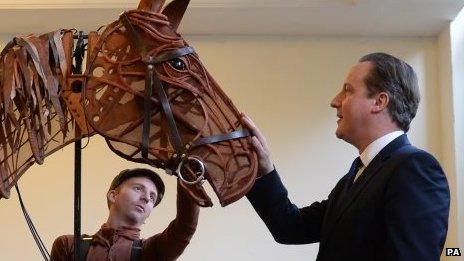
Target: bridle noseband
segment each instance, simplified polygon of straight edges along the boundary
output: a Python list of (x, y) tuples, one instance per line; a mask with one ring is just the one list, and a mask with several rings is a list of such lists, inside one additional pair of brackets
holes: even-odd
[[(184, 145), (178, 130), (166, 92), (161, 81), (157, 75), (155, 69), (156, 64), (195, 53), (194, 49), (188, 46), (165, 52), (155, 57), (147, 54), (146, 46), (144, 45), (140, 36), (133, 27), (125, 12), (119, 17), (143, 61), (147, 66), (145, 78), (144, 115), (142, 134), (142, 149), (141, 147), (142, 158), (148, 161), (149, 141), (152, 110), (150, 101), (153, 93), (153, 86), (168, 124), (168, 135), (175, 152), (165, 166), (165, 171), (171, 175), (175, 174), (183, 182), (189, 185), (195, 185), (204, 181), (206, 169), (205, 165), (199, 157), (187, 155), (190, 149), (203, 145), (250, 136), (248, 129), (243, 129), (224, 134), (214, 135), (207, 137), (200, 138)], [(195, 173), (197, 177), (195, 181), (189, 181), (181, 174), (182, 166), (187, 162), (193, 162), (199, 167), (199, 171)]]

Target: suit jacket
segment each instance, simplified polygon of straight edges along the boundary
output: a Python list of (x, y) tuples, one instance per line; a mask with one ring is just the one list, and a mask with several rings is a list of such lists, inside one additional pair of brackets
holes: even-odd
[(326, 200), (314, 203), (304, 208), (297, 208), (287, 197), (287, 192), (275, 170), (257, 181), (247, 197), (272, 234), (276, 241), (283, 244), (302, 244), (320, 242), (318, 260), (437, 260), (438, 261), (446, 238), (450, 199), (449, 189), (446, 178), (437, 160), (430, 154), (411, 145), (404, 134), (390, 143), (374, 158), (354, 184), (353, 179), (357, 170), (355, 161), (347, 174), (339, 181)]

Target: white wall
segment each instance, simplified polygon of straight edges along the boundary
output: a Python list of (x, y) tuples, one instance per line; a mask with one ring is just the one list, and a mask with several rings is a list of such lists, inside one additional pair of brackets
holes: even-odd
[[(464, 218), (464, 175), (464, 139), (462, 134), (464, 133), (464, 77), (462, 73), (464, 69), (464, 30), (462, 29), (464, 24), (464, 13), (462, 10), (454, 21), (449, 24), (439, 35), (438, 40), (439, 60), (438, 65), (441, 105), (440, 103), (441, 113), (442, 139), (442, 163), (444, 168), (448, 175), (448, 180), (450, 185), (451, 197), (451, 205), (449, 231), (446, 245), (450, 247), (458, 247), (464, 250), (464, 226), (462, 222)], [(456, 257), (449, 257), (444, 260), (452, 260)], [(460, 258), (464, 261), (464, 256)]]
[[(194, 36), (186, 38), (196, 49), (208, 69), (239, 108), (253, 118), (265, 134), (269, 142), (276, 165), (295, 203), (304, 206), (326, 197), (340, 177), (344, 175), (356, 154), (355, 148), (335, 138), (336, 116), (335, 111), (329, 107), (330, 100), (339, 89), (347, 70), (361, 56), (369, 52), (380, 51), (388, 52), (406, 60), (415, 68), (418, 74), (422, 93), (422, 100), (417, 117), (411, 127), (410, 138), (417, 146), (427, 149), (441, 159), (440, 94), (438, 89), (437, 40), (433, 38), (363, 38), (249, 37)], [(213, 208), (202, 209), (197, 233), (180, 260), (315, 260), (318, 244), (298, 246), (284, 246), (276, 244), (246, 199), (245, 199), (222, 209), (217, 202)], [(43, 166), (33, 166), (20, 181), (23, 196), (38, 228), (49, 248), (55, 236), (73, 232), (73, 147), (68, 147), (46, 159)], [(91, 233), (96, 231), (107, 216), (105, 193), (112, 176), (121, 169), (136, 166), (113, 155), (100, 138), (94, 137), (83, 153), (83, 213), (82, 230)], [(19, 210), (16, 196), (13, 192), (10, 200), (0, 200), (0, 221), (2, 260), (39, 260), (39, 255)], [(144, 228), (144, 237), (163, 229), (175, 215), (174, 202), (175, 181), (171, 177), (163, 176), (167, 184), (167, 197), (154, 212)]]
[(464, 38), (464, 11), (461, 11), (454, 21), (450, 24), (451, 44), (451, 58), (453, 71), (453, 75), (452, 79), (453, 83), (452, 87), (453, 93), (454, 130), (455, 142), (454, 151), (455, 155), (456, 177), (456, 182), (455, 186), (456, 190), (456, 204), (458, 205), (457, 216), (457, 220), (461, 221), (458, 226), (459, 240), (459, 245), (462, 251), (464, 248), (464, 225), (462, 221), (464, 218), (464, 166), (464, 90)]
[(449, 226), (449, 232), (446, 245), (458, 247), (459, 237), (459, 227), (460, 225), (457, 218), (459, 210), (458, 191), (457, 180), (459, 180), (457, 173), (455, 146), (456, 142), (454, 123), (455, 119), (453, 95), (453, 74), (450, 27), (448, 25), (440, 34), (438, 38), (438, 54), (439, 52), (438, 66), (440, 98), (441, 100), (440, 104), (442, 133), (441, 146), (442, 165), (446, 173), (450, 186), (451, 202), (450, 217), (451, 215)]

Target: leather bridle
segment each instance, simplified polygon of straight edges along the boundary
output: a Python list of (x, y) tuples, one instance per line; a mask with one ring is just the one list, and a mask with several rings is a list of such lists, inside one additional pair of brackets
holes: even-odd
[[(150, 129), (152, 113), (151, 99), (153, 92), (153, 87), (157, 96), (168, 124), (168, 131), (169, 139), (175, 151), (165, 166), (166, 172), (171, 175), (176, 175), (183, 182), (189, 185), (194, 185), (204, 181), (206, 169), (205, 165), (199, 157), (193, 156), (189, 156), (189, 151), (200, 146), (250, 136), (250, 132), (246, 129), (242, 129), (225, 134), (214, 135), (197, 139), (188, 143), (184, 144), (179, 133), (165, 89), (155, 70), (155, 65), (166, 61), (196, 53), (194, 49), (188, 46), (165, 52), (155, 56), (148, 55), (146, 47), (142, 41), (142, 39), (132, 25), (125, 12), (120, 16), (120, 20), (126, 29), (142, 60), (146, 65), (144, 107), (144, 116), (142, 134), (142, 146), (141, 151), (143, 159), (148, 161), (149, 145), (150, 141)], [(193, 162), (197, 164), (200, 170), (195, 173), (197, 178), (193, 181), (187, 180), (181, 173), (183, 165), (187, 162)]]

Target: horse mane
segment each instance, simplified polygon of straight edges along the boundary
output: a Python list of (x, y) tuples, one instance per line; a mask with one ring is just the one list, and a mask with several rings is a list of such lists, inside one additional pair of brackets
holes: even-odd
[(6, 45), (0, 55), (0, 85), (2, 96), (0, 100), (0, 116), (2, 120), (0, 127), (0, 197), (8, 198), (10, 189), (27, 169), (35, 163), (42, 164), (45, 157), (76, 140), (76, 124), (64, 99), (66, 92), (71, 92), (67, 83), (67, 78), (71, 75), (73, 41), (72, 30), (58, 30), (38, 36), (32, 35), (16, 37)]
[[(0, 131), (0, 197), (9, 198), (10, 190), (25, 172), (35, 163), (40, 164), (44, 163), (44, 158), (84, 136), (91, 136), (95, 133), (88, 123), (82, 105), (82, 92), (74, 92), (72, 88), (75, 83), (82, 85), (85, 80), (85, 76), (72, 74), (74, 41), (73, 36), (73, 30), (62, 29), (40, 35), (19, 36), (12, 39), (0, 53), (0, 116), (1, 120)], [(142, 24), (148, 24), (146, 19), (164, 25), (170, 25), (167, 16), (150, 9), (138, 11), (133, 17), (134, 21), (138, 21)], [(174, 39), (178, 41), (180, 38), (169, 31), (161, 31), (151, 26), (142, 29), (158, 40), (169, 42)], [(92, 52), (100, 37), (97, 32), (89, 32), (87, 56), (88, 61), (97, 58), (98, 49)], [(116, 20), (112, 25), (118, 25)], [(139, 13), (144, 12), (144, 17)]]
[[(47, 156), (85, 136), (91, 136), (95, 133), (87, 121), (82, 104), (82, 92), (74, 92), (72, 87), (75, 83), (82, 85), (85, 80), (85, 76), (72, 74), (73, 62), (73, 51), (74, 45), (73, 30), (62, 29), (40, 35), (19, 36), (12, 39), (0, 53), (0, 116), (1, 120), (0, 131), (0, 198), (9, 198), (10, 190), (27, 170), (35, 163), (42, 164)], [(152, 10), (147, 6), (145, 10), (134, 11), (133, 19), (141, 24), (148, 24), (146, 19), (163, 25), (169, 25), (168, 17), (158, 11)], [(150, 26), (142, 29), (147, 33), (158, 40), (169, 42), (174, 39), (178, 41), (180, 38), (169, 31), (161, 31), (154, 27)], [(101, 35), (96, 32), (90, 32), (88, 38), (87, 62), (97, 58), (98, 48), (93, 52)], [(119, 28), (117, 21), (107, 27), (115, 26)]]

